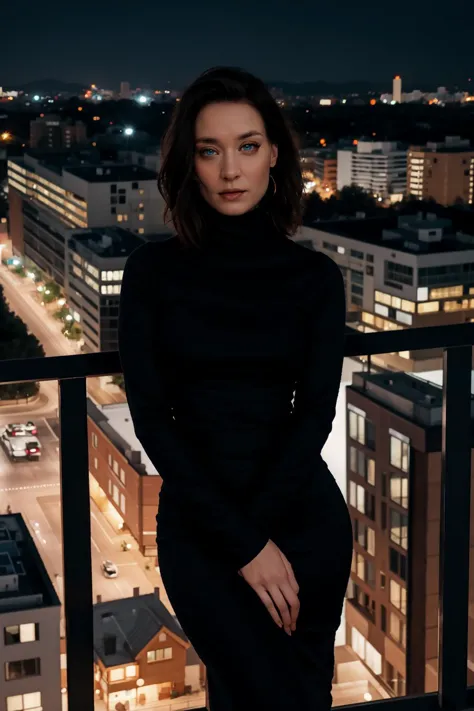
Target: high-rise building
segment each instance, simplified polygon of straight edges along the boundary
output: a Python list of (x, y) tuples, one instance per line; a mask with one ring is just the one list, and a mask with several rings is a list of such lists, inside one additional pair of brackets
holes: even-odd
[(402, 80), (400, 75), (396, 75), (393, 80), (393, 88), (392, 92), (393, 96), (393, 100), (397, 103), (402, 103)]
[(114, 163), (92, 163), (90, 159), (70, 154), (27, 153), (21, 158), (12, 158), (8, 163), (10, 231), (13, 254), (25, 257), (25, 265), (37, 266), (56, 280), (58, 284), (64, 286), (66, 239), (73, 229), (120, 225), (139, 235), (159, 232), (162, 220), (157, 199), (158, 191), (155, 172), (139, 166)]
[[(123, 270), (129, 254), (144, 241), (142, 237), (120, 227), (106, 227), (86, 230), (74, 230), (68, 240), (66, 255), (65, 295), (74, 320), (81, 325), (85, 350), (89, 352), (118, 350), (118, 311)], [(162, 235), (147, 235), (146, 239), (170, 238), (169, 232)]]
[(74, 122), (69, 119), (64, 120), (60, 116), (51, 114), (34, 120), (30, 122), (30, 147), (39, 149), (56, 151), (70, 148), (77, 144), (85, 143), (87, 139), (86, 125), (80, 121)]
[[(302, 238), (313, 243), (316, 249), (327, 253), (339, 266), (345, 279), (348, 319), (360, 332), (367, 332), (452, 324), (474, 320), (474, 219), (469, 227), (463, 216), (454, 214), (452, 220), (429, 215), (424, 219), (418, 215), (326, 223), (321, 227), (304, 226), (301, 231)], [(442, 368), (442, 349), (431, 349), (427, 351), (406, 351), (371, 356), (372, 363), (396, 370), (418, 372)]]
[(407, 194), (412, 195), (419, 199), (432, 199), (441, 205), (448, 206), (457, 203), (468, 203), (473, 204), (473, 185), (471, 169), (474, 161), (474, 149), (470, 144), (469, 140), (464, 140), (457, 137), (447, 137), (444, 142), (439, 143), (431, 142), (424, 146), (410, 146), (408, 153), (408, 169)]
[(129, 82), (121, 82), (120, 87), (120, 98), (123, 99), (129, 99), (131, 95), (131, 91), (130, 84)]
[(320, 187), (323, 192), (334, 193), (337, 188), (337, 152), (329, 149), (317, 152), (319, 153), (313, 158), (314, 166), (314, 176), (319, 179), (321, 184)]
[[(442, 460), (441, 447), (443, 400), (441, 387), (405, 373), (385, 371), (376, 373), (354, 372), (352, 384), (346, 387), (347, 425), (347, 499), (353, 524), (354, 538), (353, 564), (345, 609), (346, 639), (353, 649), (378, 678), (381, 683), (395, 695), (412, 695), (438, 691), (438, 636), (440, 509)], [(467, 685), (473, 684), (474, 653), (471, 644), (468, 651)], [(470, 617), (469, 630), (471, 635), (474, 627)], [(469, 608), (473, 605), (471, 586)], [(474, 551), (471, 539), (471, 558)]]
[(21, 710), (39, 711), (43, 709), (61, 711), (60, 640), (60, 601), (23, 519), (19, 514), (0, 516), (0, 634), (1, 708), (6, 711)]
[(407, 151), (395, 142), (386, 142), (359, 140), (356, 146), (338, 150), (337, 155), (337, 187), (339, 191), (346, 186), (356, 185), (378, 197), (384, 198), (394, 195), (403, 195), (406, 190), (406, 179)]

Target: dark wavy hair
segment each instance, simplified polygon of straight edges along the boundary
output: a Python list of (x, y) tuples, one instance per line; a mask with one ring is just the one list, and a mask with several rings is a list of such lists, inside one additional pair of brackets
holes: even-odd
[[(200, 110), (211, 102), (246, 102), (258, 110), (263, 120), (268, 140), (278, 146), (277, 164), (270, 170), (276, 185), (276, 193), (269, 202), (269, 210), (275, 226), (285, 234), (293, 235), (302, 223), (302, 205), (303, 183), (298, 151), (299, 142), (296, 134), (262, 80), (241, 68), (220, 66), (211, 68), (201, 74), (184, 92), (180, 101), (176, 103), (169, 126), (161, 141), (162, 160), (158, 178), (158, 188), (165, 201), (164, 222), (170, 217), (179, 239), (186, 246), (202, 246), (204, 223), (199, 203), (202, 198), (195, 176), (194, 162), (195, 144), (195, 123)], [(273, 181), (270, 181), (269, 190), (273, 192)]]

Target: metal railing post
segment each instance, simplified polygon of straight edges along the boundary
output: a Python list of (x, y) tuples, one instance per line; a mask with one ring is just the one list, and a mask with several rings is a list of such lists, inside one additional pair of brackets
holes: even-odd
[(93, 597), (91, 557), (91, 532), (90, 509), (86, 391), (86, 378), (67, 379), (59, 382), (60, 398), (60, 467), (62, 518), (64, 585), (66, 636), (68, 699), (68, 711), (94, 711)]
[(455, 711), (466, 706), (467, 684), (468, 608), (469, 592), (470, 506), (471, 472), (471, 387), (472, 345), (444, 349), (443, 370), (443, 390), (441, 476), (440, 546), (439, 587), (439, 676), (438, 695), (440, 708)]

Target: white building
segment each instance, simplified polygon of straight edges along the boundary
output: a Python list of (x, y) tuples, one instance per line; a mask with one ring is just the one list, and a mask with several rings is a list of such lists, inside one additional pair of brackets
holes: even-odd
[(356, 185), (378, 197), (384, 197), (406, 193), (407, 150), (402, 148), (395, 142), (366, 141), (361, 139), (356, 146), (345, 149), (338, 150), (337, 159), (337, 189), (340, 190), (346, 186)]
[(18, 515), (0, 516), (0, 660), (1, 678), (0, 711), (61, 711), (60, 648), (60, 602), (22, 517)]
[(402, 101), (402, 81), (400, 76), (396, 75), (393, 80), (393, 100), (397, 103), (401, 103)]
[(35, 155), (26, 153), (23, 157), (8, 160), (8, 180), (11, 226), (12, 252), (18, 256), (24, 256), (54, 278), (60, 285), (64, 285), (64, 265), (66, 236), (71, 229), (102, 227), (119, 225), (139, 235), (160, 232), (162, 225), (156, 172), (140, 166), (117, 163), (92, 164), (71, 155)]

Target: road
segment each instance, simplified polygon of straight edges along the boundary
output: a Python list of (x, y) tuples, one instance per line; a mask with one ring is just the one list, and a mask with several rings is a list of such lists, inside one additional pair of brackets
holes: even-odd
[[(56, 381), (41, 382), (41, 399), (35, 404), (0, 408), (0, 430), (9, 422), (34, 421), (38, 428), (38, 437), (42, 446), (41, 461), (12, 462), (0, 447), (0, 514), (5, 513), (8, 504), (14, 512), (20, 512), (34, 537), (44, 563), (62, 601), (62, 552), (59, 459), (59, 440), (57, 435), (58, 385)], [(103, 601), (131, 596), (134, 588), (139, 587), (141, 593), (151, 593), (157, 585), (160, 589), (160, 598), (173, 613), (158, 571), (153, 568), (145, 570), (146, 559), (140, 554), (133, 539), (116, 530), (91, 498), (91, 545), (94, 601), (99, 594)], [(35, 298), (35, 288), (30, 280), (19, 277), (0, 264), (0, 281), (11, 309), (21, 318), (42, 344), (47, 356), (72, 355), (79, 352), (77, 344), (66, 339), (61, 332), (61, 325), (52, 318)], [(87, 380), (88, 394), (100, 404), (124, 400), (123, 395), (101, 389), (98, 379), (91, 378)], [(117, 564), (119, 573), (117, 579), (106, 579), (99, 568), (104, 559), (111, 559)], [(123, 552), (120, 546), (125, 537), (132, 543), (132, 550)]]

